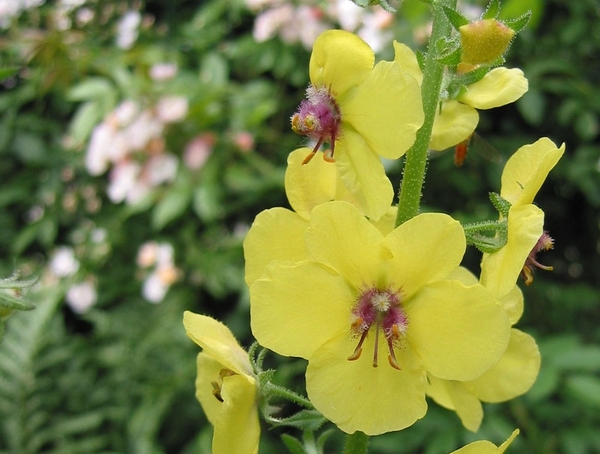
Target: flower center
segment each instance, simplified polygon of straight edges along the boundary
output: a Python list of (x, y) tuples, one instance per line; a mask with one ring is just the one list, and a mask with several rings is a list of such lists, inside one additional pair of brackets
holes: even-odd
[(389, 350), (388, 361), (393, 368), (400, 370), (401, 368), (396, 358), (394, 349), (400, 347), (400, 343), (406, 332), (408, 324), (408, 319), (401, 303), (402, 297), (400, 291), (387, 288), (382, 290), (372, 287), (361, 291), (351, 312), (351, 332), (354, 337), (360, 337), (359, 342), (355, 350), (347, 359), (351, 361), (356, 360), (361, 356), (363, 344), (372, 327), (375, 332), (375, 337), (372, 367), (378, 367), (378, 348), (380, 332), (384, 335)]
[(525, 280), (525, 285), (530, 285), (533, 281), (533, 272), (535, 268), (551, 271), (553, 270), (553, 266), (546, 266), (539, 263), (536, 258), (537, 253), (541, 251), (546, 251), (552, 249), (554, 241), (545, 230), (544, 232), (538, 240), (536, 244), (529, 254), (522, 269), (521, 274)]
[(291, 118), (292, 130), (298, 134), (307, 136), (316, 140), (317, 143), (311, 153), (304, 159), (303, 164), (307, 164), (325, 141), (329, 141), (331, 145), (329, 154), (323, 153), (324, 160), (331, 162), (335, 162), (333, 157), (336, 139), (339, 138), (339, 127), (341, 119), (341, 114), (338, 106), (330, 92), (325, 87), (317, 88), (309, 86), (306, 91), (307, 98), (300, 103), (298, 110)]
[(212, 393), (215, 397), (215, 398), (221, 402), (223, 402), (223, 397), (222, 399), (221, 393), (223, 382), (223, 378), (231, 376), (236, 375), (236, 373), (228, 369), (225, 368), (220, 370), (219, 377), (218, 381), (211, 381), (212, 389)]

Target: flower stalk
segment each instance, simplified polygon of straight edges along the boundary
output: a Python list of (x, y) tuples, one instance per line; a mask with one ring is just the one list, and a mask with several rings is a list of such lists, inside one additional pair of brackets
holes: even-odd
[(424, 65), (424, 71), (421, 89), (425, 119), (423, 125), (417, 132), (415, 142), (407, 152), (403, 177), (399, 193), (399, 203), (395, 226), (400, 225), (418, 214), (427, 161), (427, 155), (434, 121), (439, 102), (440, 93), (444, 72), (444, 65), (436, 61), (436, 43), (441, 39), (449, 36), (451, 32), (451, 25), (442, 9), (442, 5), (454, 9), (456, 5), (456, 0), (441, 0), (438, 6), (432, 7), (433, 24), (432, 33)]

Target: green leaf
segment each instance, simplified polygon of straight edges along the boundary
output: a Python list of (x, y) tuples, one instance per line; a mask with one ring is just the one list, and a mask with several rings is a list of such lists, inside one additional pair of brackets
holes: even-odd
[(587, 375), (577, 375), (568, 377), (565, 384), (565, 391), (572, 396), (580, 401), (584, 406), (600, 409), (600, 380), (597, 376), (585, 374)]
[(100, 77), (90, 77), (72, 88), (67, 93), (67, 99), (71, 101), (85, 101), (103, 98), (114, 93), (114, 86), (108, 79)]
[(518, 33), (525, 29), (531, 18), (532, 14), (530, 11), (517, 18), (513, 19), (508, 19), (503, 21), (504, 25), (510, 28), (517, 33)]
[(18, 73), (19, 69), (18, 67), (6, 67), (4, 68), (0, 68), (0, 81), (3, 81), (11, 77), (12, 77)]
[(182, 215), (188, 207), (192, 199), (193, 189), (191, 179), (180, 172), (174, 186), (168, 190), (166, 195), (156, 206), (152, 214), (152, 227), (159, 230), (166, 226), (166, 225)]
[(482, 16), (482, 19), (493, 19), (498, 17), (500, 10), (500, 0), (491, 0)]
[(102, 117), (102, 114), (98, 104), (96, 101), (90, 101), (81, 105), (77, 110), (69, 126), (69, 134), (77, 146), (78, 145), (83, 145), (84, 143), (90, 135), (93, 129), (99, 122)]
[(557, 367), (563, 370), (571, 370), (600, 371), (600, 346), (594, 345), (582, 346), (584, 345), (579, 345), (571, 351), (567, 351), (552, 358), (552, 363)]
[(469, 20), (464, 16), (456, 10), (443, 5), (443, 11), (453, 27), (457, 30), (462, 26), (469, 24)]

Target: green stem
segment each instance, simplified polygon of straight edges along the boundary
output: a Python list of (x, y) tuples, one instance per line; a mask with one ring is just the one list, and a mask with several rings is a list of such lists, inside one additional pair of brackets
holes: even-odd
[(440, 92), (445, 67), (434, 59), (436, 53), (435, 46), (437, 41), (441, 38), (449, 36), (451, 31), (451, 26), (442, 9), (442, 4), (451, 8), (456, 8), (456, 0), (439, 0), (433, 8), (433, 27), (424, 67), (423, 79), (421, 87), (423, 106), (425, 117), (422, 127), (417, 131), (416, 140), (407, 153), (403, 177), (399, 193), (399, 202), (396, 222), (396, 226), (400, 225), (418, 214), (427, 161), (427, 155), (434, 121), (439, 102)]
[(366, 454), (368, 446), (369, 436), (361, 432), (358, 431), (354, 433), (347, 435), (345, 443), (343, 450), (343, 454)]
[(273, 395), (276, 395), (283, 398), (296, 403), (308, 409), (315, 409), (310, 400), (286, 388), (275, 385), (272, 383), (268, 383), (264, 391)]

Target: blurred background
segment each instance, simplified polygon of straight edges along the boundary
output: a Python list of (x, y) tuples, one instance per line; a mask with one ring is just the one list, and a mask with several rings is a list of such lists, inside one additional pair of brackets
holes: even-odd
[[(328, 28), (343, 28), (357, 33), (373, 47), (379, 59), (391, 59), (393, 38), (423, 50), (430, 28), (427, 6), (418, 0), (404, 0), (396, 16), (379, 9), (359, 10), (348, 0), (175, 0), (171, 1), (39, 0), (0, 0), (0, 217), (0, 278), (9, 278), (16, 269), (23, 278), (39, 276), (38, 284), (22, 293), (38, 306), (35, 310), (15, 313), (3, 321), (4, 336), (0, 348), (0, 453), (209, 453), (212, 430), (194, 396), (196, 345), (183, 333), (183, 310), (211, 315), (226, 323), (245, 347), (251, 345), (248, 292), (243, 280), (243, 239), (255, 216), (263, 209), (288, 205), (282, 184), (288, 153), (306, 142), (290, 130), (289, 122), (308, 84), (308, 62), (314, 38)], [(463, 429), (457, 416), (431, 402), (427, 416), (408, 430), (371, 439), (371, 453), (447, 453), (475, 439), (485, 438), (500, 444), (517, 426), (522, 430), (510, 453), (600, 453), (600, 5), (597, 0), (504, 0), (501, 17), (514, 18), (531, 9), (531, 25), (516, 38), (505, 66), (521, 68), (529, 80), (529, 92), (515, 104), (480, 113), (479, 135), (506, 159), (521, 146), (544, 136), (567, 145), (565, 156), (551, 173), (535, 201), (546, 213), (545, 227), (555, 240), (555, 248), (537, 257), (554, 272), (537, 271), (533, 284), (525, 289), (525, 312), (518, 327), (536, 337), (543, 355), (539, 378), (529, 393), (505, 404), (486, 405), (483, 425), (476, 435)], [(503, 163), (489, 162), (474, 143), (462, 168), (454, 167), (452, 150), (430, 161), (422, 209), (444, 211), (465, 222), (496, 218), (486, 194), (498, 190)], [(267, 364), (278, 369), (275, 381), (304, 393), (304, 362), (270, 355)], [(260, 454), (285, 452), (279, 436), (292, 430), (263, 428)], [(465, 15), (478, 18), (486, 4), (475, 0), (459, 4)], [(401, 162), (385, 163), (396, 188), (401, 177)], [(480, 253), (470, 249), (464, 263), (478, 273)], [(338, 432), (329, 439), (325, 452), (339, 452), (343, 437)]]

